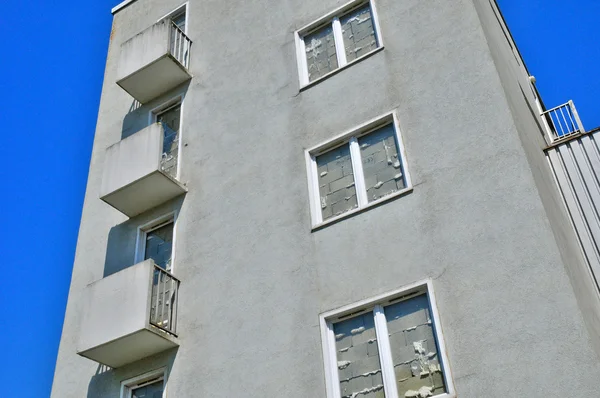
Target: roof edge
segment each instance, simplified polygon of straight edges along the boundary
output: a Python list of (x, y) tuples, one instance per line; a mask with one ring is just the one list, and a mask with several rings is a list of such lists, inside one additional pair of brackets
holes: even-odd
[(125, 0), (116, 6), (112, 8), (111, 12), (113, 15), (130, 4), (136, 1), (137, 0)]

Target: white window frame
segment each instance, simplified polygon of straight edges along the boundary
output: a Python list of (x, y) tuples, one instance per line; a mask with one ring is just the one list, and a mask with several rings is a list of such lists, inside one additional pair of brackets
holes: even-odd
[[(334, 74), (375, 53), (383, 50), (384, 46), (376, 7), (375, 0), (353, 0), (299, 29), (294, 32), (296, 47), (297, 60), (300, 88), (311, 86)], [(344, 15), (356, 8), (366, 5), (370, 5), (374, 29), (378, 47), (363, 55), (349, 62), (347, 60), (344, 46), (342, 29), (339, 17)], [(332, 25), (338, 63), (338, 68), (312, 81), (309, 81), (308, 67), (306, 56), (304, 37), (325, 25)]]
[(182, 12), (182, 10), (186, 13), (185, 24), (185, 29), (184, 33), (187, 35), (188, 26), (189, 18), (189, 2), (186, 2), (176, 8), (172, 11), (166, 14), (162, 17), (157, 20), (157, 22), (159, 22), (165, 19), (170, 18)]
[(168, 272), (173, 273), (175, 266), (176, 231), (177, 212), (173, 211), (155, 219), (142, 225), (138, 226), (135, 251), (134, 264), (137, 264), (144, 261), (146, 245), (147, 233), (152, 231), (168, 223), (173, 222), (173, 234), (172, 251), (171, 266)]
[(345, 316), (356, 313), (373, 311), (374, 315), (376, 334), (386, 398), (399, 398), (396, 386), (393, 360), (387, 332), (387, 324), (384, 314), (384, 306), (391, 304), (390, 302), (401, 298), (406, 299), (419, 294), (427, 294), (433, 325), (434, 336), (438, 345), (438, 353), (447, 392), (433, 396), (437, 398), (456, 398), (455, 388), (447, 356), (432, 280), (426, 279), (403, 287), (394, 291), (389, 292), (330, 311), (324, 313), (319, 316), (324, 360), (327, 398), (341, 398), (334, 329), (333, 324)]
[[(411, 178), (409, 173), (405, 148), (402, 138), (399, 121), (394, 110), (364, 123), (325, 142), (305, 150), (305, 157), (307, 170), (312, 228), (315, 229), (365, 210), (402, 195), (413, 189)], [(403, 189), (373, 201), (369, 202), (366, 191), (360, 151), (357, 139), (370, 133), (388, 124), (393, 124), (396, 140), (398, 144), (399, 155), (406, 187)], [(324, 221), (322, 215), (320, 195), (316, 157), (347, 143), (349, 144), (353, 171), (356, 189), (358, 207), (337, 216), (332, 217)]]
[(132, 393), (135, 388), (142, 387), (150, 382), (163, 381), (163, 392), (162, 397), (165, 398), (166, 396), (167, 383), (166, 382), (166, 368), (164, 367), (123, 381), (122, 380), (120, 394), (120, 398), (132, 398)]
[(181, 170), (182, 152), (183, 145), (182, 144), (183, 129), (184, 99), (184, 94), (179, 94), (153, 108), (149, 112), (148, 125), (150, 125), (157, 122), (157, 115), (166, 111), (175, 106), (180, 105), (180, 126), (178, 134), (179, 144), (178, 148), (177, 161), (176, 179), (179, 179)]

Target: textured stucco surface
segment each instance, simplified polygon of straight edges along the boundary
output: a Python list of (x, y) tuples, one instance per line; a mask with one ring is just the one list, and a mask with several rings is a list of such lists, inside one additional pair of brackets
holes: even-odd
[[(120, 44), (181, 4), (178, 0), (138, 0), (115, 15), (74, 270), (52, 394), (56, 398), (117, 397), (120, 381), (162, 366), (168, 366), (168, 397), (323, 397), (325, 393), (318, 314), (429, 277), (433, 278), (449, 362), (459, 397), (553, 396), (596, 395), (600, 368), (565, 268), (569, 246), (559, 251), (534, 176), (542, 174), (522, 136), (497, 67), (501, 51), (493, 54), (472, 1), (377, 0), (384, 50), (299, 93), (293, 31), (342, 5), (343, 1), (325, 0), (246, 1), (191, 0), (188, 34), (193, 41), (191, 68), (194, 77), (187, 88), (183, 109), (181, 179), (190, 189), (186, 196), (130, 220), (98, 199), (106, 147), (148, 125), (148, 111), (168, 99), (168, 95), (139, 108), (115, 83)], [(172, 210), (178, 210), (173, 271), (181, 281), (178, 328), (181, 348), (108, 372), (76, 354), (84, 286), (133, 263), (136, 226)], [(414, 189), (412, 193), (312, 233), (303, 151), (390, 110), (397, 110)]]
[[(529, 79), (529, 73), (535, 76), (535, 71), (528, 71), (523, 63), (514, 56), (513, 46), (502, 31), (501, 26), (505, 23), (499, 14), (495, 14), (490, 4), (492, 0), (477, 0), (475, 4), (480, 16), (505, 93), (507, 101), (513, 115), (513, 119), (530, 166), (541, 199), (564, 261), (565, 268), (569, 276), (586, 323), (596, 353), (600, 355), (600, 298), (598, 288), (575, 235), (556, 183), (544, 151), (548, 144), (544, 137), (545, 131), (540, 120), (535, 117), (538, 112), (535, 101), (537, 93), (532, 89)], [(558, 104), (546, 104), (549, 109)]]

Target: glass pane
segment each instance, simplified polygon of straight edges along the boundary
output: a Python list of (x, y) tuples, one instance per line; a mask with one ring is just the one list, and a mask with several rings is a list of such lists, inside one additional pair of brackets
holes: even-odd
[(369, 202), (379, 199), (385, 196), (403, 189), (406, 186), (397, 142), (393, 125), (389, 124), (357, 139), (360, 147), (366, 189)]
[(344, 145), (321, 155), (316, 157), (321, 204), (323, 220), (339, 215), (352, 209), (358, 206), (357, 201), (355, 184), (350, 153), (349, 144)]
[(132, 390), (132, 398), (162, 398), (163, 390), (163, 381), (157, 381), (157, 382), (141, 387)]
[(342, 398), (353, 398), (357, 396), (368, 398), (381, 398), (385, 397), (375, 329), (373, 312), (370, 312), (335, 324), (333, 327), (335, 335), (337, 360), (341, 393)]
[(178, 150), (179, 139), (178, 135), (180, 124), (181, 105), (179, 104), (157, 115), (157, 122), (161, 123), (164, 129), (163, 152), (161, 162), (161, 169), (175, 178), (177, 173)]
[(338, 67), (334, 36), (331, 23), (330, 24), (308, 35), (304, 36), (305, 50), (306, 52), (309, 81), (312, 81), (330, 72)]
[(344, 40), (344, 44), (347, 60), (349, 62), (365, 54), (378, 47), (370, 6), (366, 6), (359, 8), (340, 18)]
[(427, 295), (423, 294), (384, 308), (387, 324), (399, 396), (425, 396), (436, 395), (447, 392), (443, 376), (430, 313)]
[(173, 237), (173, 221), (167, 224), (151, 231), (146, 234), (145, 256), (144, 259), (153, 259), (158, 266), (166, 270), (169, 270), (171, 265), (172, 247)]
[(179, 27), (184, 33), (186, 28), (185, 24), (186, 20), (186, 13), (184, 12), (172, 17), (171, 19), (175, 25)]

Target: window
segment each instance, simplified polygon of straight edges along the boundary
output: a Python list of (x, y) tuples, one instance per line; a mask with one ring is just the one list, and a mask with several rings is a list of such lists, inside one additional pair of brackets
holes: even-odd
[(171, 29), (170, 46), (170, 53), (187, 68), (189, 67), (189, 56), (190, 42), (186, 35), (187, 29), (188, 3), (186, 3), (159, 19), (159, 21), (164, 20), (170, 20), (176, 28)]
[(187, 21), (187, 9), (188, 3), (185, 3), (161, 18), (160, 17), (159, 21), (167, 19), (171, 20), (182, 32), (186, 33)]
[(171, 16), (171, 20), (179, 29), (185, 33), (186, 31), (186, 8), (184, 7), (183, 6), (182, 10)]
[(177, 98), (151, 111), (151, 122), (156, 123), (161, 123), (164, 132), (163, 143), (163, 150), (161, 158), (161, 170), (173, 177), (177, 179), (178, 173), (179, 147), (181, 123), (181, 112), (182, 108), (181, 97)]
[(121, 387), (121, 398), (163, 398), (165, 388), (164, 377), (165, 373), (164, 369), (160, 369), (122, 382)]
[(168, 271), (172, 270), (173, 245), (174, 241), (174, 215), (172, 214), (165, 217), (163, 217), (143, 226), (138, 229), (138, 238), (136, 258), (135, 263), (150, 259), (153, 259), (158, 266)]
[(375, 6), (370, 2), (360, 1), (355, 1), (339, 9), (304, 28), (296, 32), (297, 52), (301, 87), (317, 80), (346, 65), (371, 53), (375, 50), (382, 47), (376, 16)]
[(366, 208), (405, 192), (411, 189), (410, 177), (407, 169), (402, 142), (394, 115), (388, 114), (318, 147), (307, 151), (307, 158), (313, 227), (339, 219), (361, 209)]
[(359, 396), (367, 398), (432, 397), (451, 397), (455, 393), (447, 364), (444, 346), (439, 327), (439, 322), (431, 281), (426, 281), (404, 289), (321, 315), (321, 320), (328, 398), (349, 398)]

